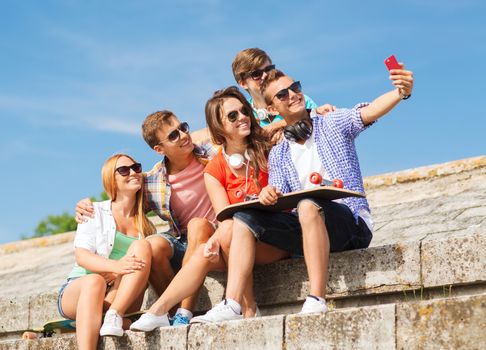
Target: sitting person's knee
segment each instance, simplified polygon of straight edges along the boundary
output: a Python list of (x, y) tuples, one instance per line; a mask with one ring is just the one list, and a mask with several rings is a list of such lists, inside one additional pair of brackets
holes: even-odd
[(187, 238), (190, 243), (194, 242), (195, 244), (205, 243), (209, 238), (214, 231), (212, 224), (208, 220), (200, 218), (194, 218), (189, 221), (187, 228)]
[(162, 237), (158, 236), (154, 237), (152, 237), (146, 241), (149, 243), (152, 254), (153, 259), (162, 258), (166, 258), (170, 259), (172, 256), (172, 249), (171, 245), (168, 240)]
[(312, 201), (308, 200), (303, 200), (298, 203), (297, 210), (300, 222), (305, 222), (310, 220), (314, 220), (319, 217), (321, 217), (320, 213), (321, 209)]
[(83, 285), (85, 288), (89, 288), (91, 290), (106, 290), (106, 281), (102, 275), (93, 273), (95, 274), (90, 274), (83, 277), (84, 281), (83, 280)]

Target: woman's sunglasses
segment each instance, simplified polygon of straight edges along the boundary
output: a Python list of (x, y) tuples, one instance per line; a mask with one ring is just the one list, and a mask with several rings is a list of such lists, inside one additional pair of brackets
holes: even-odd
[(262, 78), (263, 74), (263, 73), (267, 73), (274, 69), (275, 69), (275, 65), (271, 64), (273, 65), (266, 66), (265, 68), (261, 69), (257, 69), (243, 74), (244, 79), (250, 77), (254, 80), (258, 80)]
[(229, 122), (234, 123), (238, 118), (240, 113), (247, 117), (250, 117), (251, 113), (251, 111), (249, 111), (247, 107), (242, 107), (240, 111), (235, 110), (228, 113), (227, 118)]
[(135, 163), (130, 166), (121, 166), (115, 169), (115, 172), (118, 172), (120, 175), (125, 177), (129, 175), (130, 174), (130, 170), (132, 170), (136, 173), (141, 173), (142, 171), (142, 165), (139, 163)]
[(293, 83), (288, 87), (277, 92), (272, 99), (276, 97), (281, 101), (284, 101), (288, 99), (289, 97), (289, 90), (293, 91), (295, 93), (301, 93), (302, 91), (301, 85), (300, 81), (297, 81)]
[(189, 126), (187, 122), (182, 122), (177, 128), (169, 133), (167, 137), (167, 140), (174, 143), (178, 141), (180, 138), (180, 132), (187, 134), (189, 133)]

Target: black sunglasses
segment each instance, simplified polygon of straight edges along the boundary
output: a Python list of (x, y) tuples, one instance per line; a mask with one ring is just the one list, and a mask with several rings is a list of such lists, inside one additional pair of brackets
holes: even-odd
[(242, 107), (240, 111), (236, 110), (232, 111), (228, 113), (227, 118), (229, 122), (234, 123), (238, 118), (240, 113), (249, 118), (252, 112), (248, 110), (248, 108), (244, 106), (245, 107)]
[(142, 171), (142, 165), (139, 163), (135, 163), (130, 166), (121, 166), (115, 169), (115, 171), (119, 173), (120, 175), (125, 177), (129, 175), (130, 174), (130, 170), (132, 170), (136, 173), (141, 173)]
[(301, 85), (300, 81), (297, 81), (293, 83), (288, 87), (277, 92), (272, 99), (276, 97), (281, 101), (284, 101), (288, 99), (289, 97), (289, 90), (293, 91), (295, 93), (301, 93), (302, 91)]
[(178, 141), (180, 138), (180, 132), (187, 134), (189, 133), (189, 124), (186, 122), (182, 122), (179, 126), (168, 134), (167, 139), (169, 141), (174, 143)]
[(262, 69), (257, 69), (243, 74), (244, 79), (250, 77), (254, 80), (260, 80), (263, 75), (263, 73), (267, 73), (276, 68), (274, 64), (271, 65), (269, 65)]

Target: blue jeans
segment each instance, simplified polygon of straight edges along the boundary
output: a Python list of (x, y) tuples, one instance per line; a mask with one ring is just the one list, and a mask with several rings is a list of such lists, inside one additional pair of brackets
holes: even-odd
[[(281, 249), (290, 253), (294, 256), (303, 256), (302, 231), (297, 214), (285, 212), (272, 212), (252, 209), (235, 213), (233, 218), (244, 223), (253, 234), (256, 239)], [(368, 246), (372, 238), (372, 234), (363, 219), (359, 217), (357, 223), (350, 209), (346, 205), (326, 200), (305, 199), (313, 202), (319, 210), (324, 219), (330, 242), (330, 252), (336, 252), (369, 247)]]
[(65, 289), (70, 283), (80, 277), (75, 277), (73, 278), (69, 278), (60, 288), (57, 300), (57, 305), (59, 314), (64, 318), (69, 319), (69, 317), (68, 317), (63, 313), (62, 306), (61, 302), (63, 294)]

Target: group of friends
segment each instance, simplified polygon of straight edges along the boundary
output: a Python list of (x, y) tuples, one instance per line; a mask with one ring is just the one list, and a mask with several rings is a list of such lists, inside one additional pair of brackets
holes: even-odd
[[(150, 331), (163, 326), (224, 321), (261, 316), (254, 297), (252, 271), (255, 264), (266, 264), (290, 257), (304, 257), (310, 282), (309, 293), (302, 306), (301, 313), (325, 312), (329, 253), (367, 247), (372, 239), (373, 222), (366, 198), (345, 198), (336, 202), (310, 198), (300, 201), (293, 211), (275, 212), (256, 210), (244, 210), (221, 222), (216, 221), (216, 214), (229, 205), (256, 198), (264, 205), (273, 205), (281, 194), (313, 187), (308, 174), (317, 172), (327, 179), (341, 179), (346, 189), (365, 193), (354, 140), (358, 135), (402, 101), (410, 97), (413, 87), (413, 73), (403, 68), (391, 70), (389, 76), (394, 88), (369, 103), (359, 103), (349, 110), (326, 104), (319, 106), (303, 93), (301, 84), (277, 68), (266, 52), (256, 47), (239, 51), (231, 65), (238, 87), (232, 86), (215, 92), (205, 105), (207, 129), (190, 134), (189, 125), (169, 110), (158, 111), (147, 116), (142, 125), (143, 136), (148, 146), (163, 157), (150, 171), (143, 173), (141, 164), (125, 153), (110, 156), (102, 168), (102, 183), (110, 200), (92, 203), (89, 199), (80, 200), (76, 207), (77, 232), (74, 241), (76, 263), (59, 293), (58, 308), (62, 316), (76, 321), (77, 342), (80, 349), (95, 349), (99, 336), (122, 336), (125, 330)], [(215, 270), (228, 270), (225, 298), (205, 314), (193, 317), (197, 296), (207, 274)], [(159, 297), (139, 319), (131, 324), (123, 316), (140, 309), (148, 283)], [(145, 214), (150, 210), (169, 223), (170, 230), (160, 234)], [(251, 96), (246, 98), (240, 88)]]

